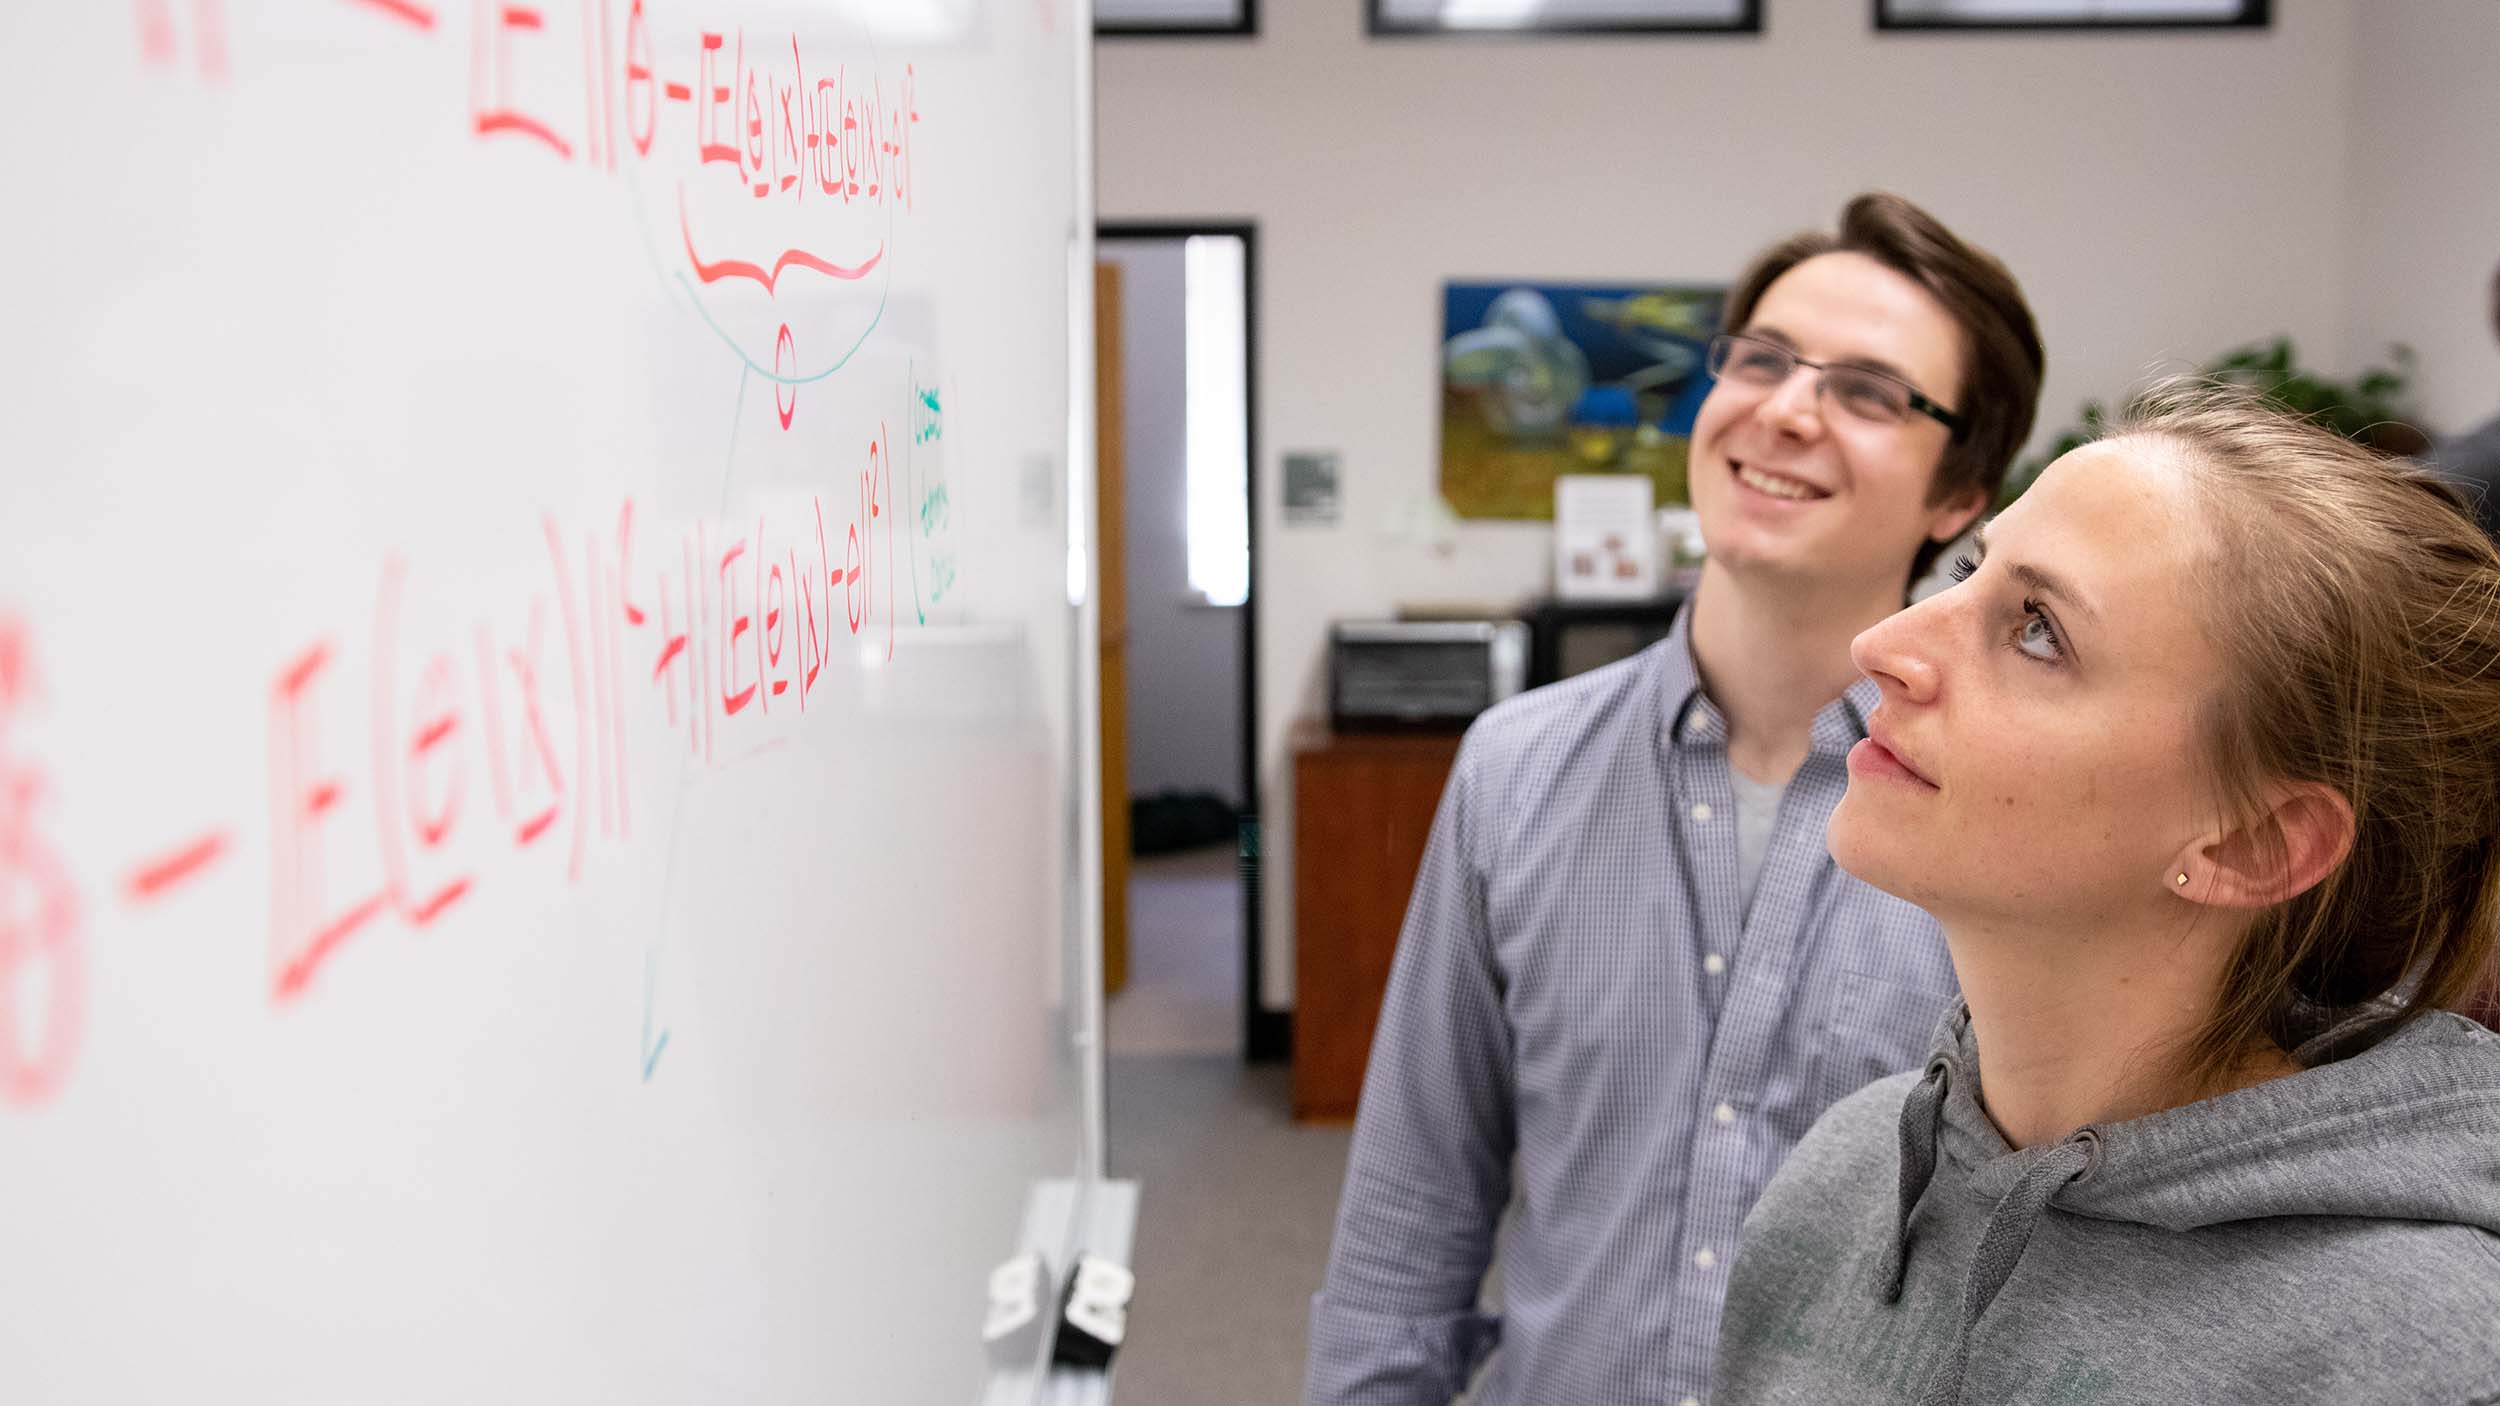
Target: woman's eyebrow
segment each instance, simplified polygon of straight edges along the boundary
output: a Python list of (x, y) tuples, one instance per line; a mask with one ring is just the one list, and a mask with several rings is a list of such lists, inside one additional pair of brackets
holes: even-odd
[[(2010, 574), (2036, 594), (2049, 597), (2071, 608), (2082, 617), (2097, 624), (2101, 618), (2097, 610), (2086, 596), (2052, 573), (2033, 565), (2017, 563), (2008, 567)], [(1986, 529), (1984, 525), (1975, 531), (1973, 542), (1973, 562), (1984, 561), (1988, 552)]]
[(2051, 573), (2029, 564), (2015, 564), (2009, 568), (2012, 575), (2036, 593), (2063, 603), (2088, 620), (2098, 624), (2100, 616), (2090, 601), (2079, 592)]

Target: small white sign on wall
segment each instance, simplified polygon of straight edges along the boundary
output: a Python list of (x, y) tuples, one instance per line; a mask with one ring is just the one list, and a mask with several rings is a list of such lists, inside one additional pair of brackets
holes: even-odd
[(1645, 474), (1559, 475), (1555, 492), (1556, 596), (1568, 600), (1634, 600), (1651, 598), (1658, 593), (1658, 538), (1652, 515), (1654, 481)]
[(1338, 519), (1340, 510), (1340, 457), (1334, 452), (1305, 451), (1287, 453), (1283, 456), (1285, 517), (1289, 523), (1312, 525), (1334, 524)]

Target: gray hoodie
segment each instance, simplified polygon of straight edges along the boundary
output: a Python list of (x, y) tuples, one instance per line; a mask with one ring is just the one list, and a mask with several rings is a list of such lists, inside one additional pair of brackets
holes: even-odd
[(2454, 1014), (2424, 1014), (2359, 1053), (2323, 1038), (2296, 1050), (2303, 1072), (2147, 1117), (2085, 1128), (2059, 1143), (2013, 1151), (1983, 1113), (1968, 1011), (1959, 1008), (1941, 1024), (1927, 1070), (1875, 1082), (1827, 1111), (1803, 1140), (1745, 1222), (1726, 1300), (1712, 1406), (1886, 1402), (1999, 1406), (2182, 1406), (2186, 1403), (2484, 1406), (2500, 1403), (2500, 1037)]

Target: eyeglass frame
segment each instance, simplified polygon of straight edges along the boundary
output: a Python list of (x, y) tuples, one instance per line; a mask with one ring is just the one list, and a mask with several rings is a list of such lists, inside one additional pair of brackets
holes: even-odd
[[(1932, 418), (1947, 428), (1953, 441), (1959, 443), (1967, 439), (1970, 429), (1968, 417), (1948, 409), (1927, 396), (1901, 377), (1866, 366), (1845, 364), (1841, 369), (1889, 383), (1902, 389), (1909, 407)], [(1810, 367), (1817, 372), (1817, 396), (1821, 394), (1823, 386), (1822, 374), (1834, 369), (1832, 363), (1813, 361), (1779, 343), (1738, 333), (1718, 333), (1711, 338), (1706, 346), (1705, 367), (1714, 362), (1722, 366), (1738, 344), (1764, 348), (1786, 357), (1793, 363), (1788, 374), (1793, 375), (1796, 366)], [(1712, 369), (1713, 379), (1721, 379), (1719, 371)]]

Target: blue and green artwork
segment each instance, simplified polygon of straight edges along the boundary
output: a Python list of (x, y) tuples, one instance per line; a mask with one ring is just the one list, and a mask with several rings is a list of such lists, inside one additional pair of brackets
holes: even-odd
[(1660, 506), (1686, 503), (1686, 457), (1694, 416), (1710, 382), (1704, 363), (1707, 340), (1719, 330), (1724, 288), (1674, 285), (1453, 282), (1445, 285), (1441, 367), (1441, 489), (1460, 517), (1551, 520), (1555, 477), (1568, 473), (1641, 473), (1653, 478)]

